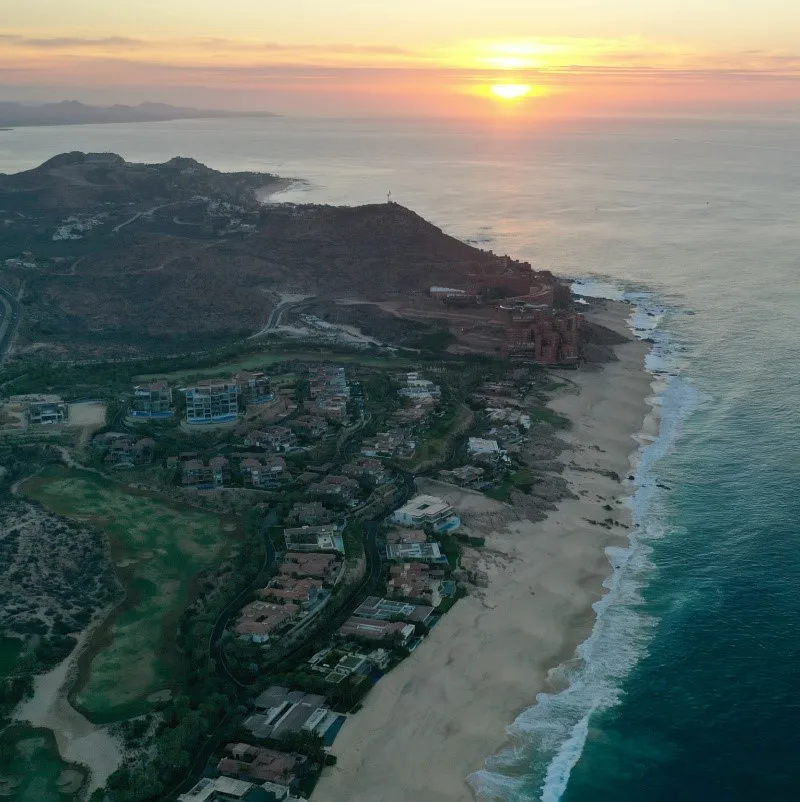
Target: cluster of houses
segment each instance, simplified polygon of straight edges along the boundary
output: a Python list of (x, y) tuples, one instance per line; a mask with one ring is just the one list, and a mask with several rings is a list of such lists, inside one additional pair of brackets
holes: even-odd
[(362, 443), (361, 454), (368, 457), (383, 457), (406, 458), (413, 456), (417, 446), (417, 430), (422, 426), (439, 403), (441, 398), (441, 388), (431, 381), (423, 377), (417, 372), (408, 372), (397, 377), (400, 384), (398, 394), (406, 402), (403, 407), (395, 411), (392, 416), (392, 425), (386, 430), (367, 440)]
[[(290, 748), (280, 749), (258, 743), (230, 742), (222, 748), (216, 767), (216, 777), (203, 777), (192, 789), (178, 797), (178, 802), (290, 802), (304, 799), (299, 793), (299, 787), (305, 778), (321, 769), (308, 756)], [(242, 725), (255, 742), (270, 739), (272, 743), (294, 733), (312, 733), (321, 737), (326, 745), (330, 744), (344, 721), (344, 716), (331, 710), (326, 697), (275, 685), (267, 688), (254, 700), (253, 709)]]
[(266, 586), (255, 592), (256, 599), (242, 609), (235, 627), (235, 632), (238, 637), (262, 644), (270, 642), (286, 634), (290, 627), (318, 611), (328, 600), (331, 590), (339, 580), (343, 567), (344, 543), (337, 527), (330, 525), (287, 528), (283, 532), (286, 548), (278, 567), (278, 573)]
[(351, 391), (345, 369), (337, 366), (319, 366), (310, 368), (309, 377), (309, 392), (310, 398), (307, 405), (311, 414), (320, 416), (327, 420), (343, 425), (347, 420), (347, 407), (351, 397)]
[(242, 486), (266, 490), (276, 490), (292, 478), (284, 459), (277, 456), (266, 456), (258, 454), (245, 454), (233, 455), (230, 459), (222, 455), (218, 455), (206, 460), (199, 457), (196, 452), (187, 452), (175, 457), (168, 458), (167, 466), (174, 469), (179, 468), (181, 481), (184, 486), (196, 489), (211, 489), (224, 487), (231, 484), (236, 474), (240, 477)]
[(103, 455), (104, 461), (107, 466), (115, 468), (131, 468), (152, 462), (155, 448), (155, 442), (151, 437), (137, 438), (125, 433), (113, 432), (107, 432), (95, 436), (91, 443), (93, 449)]

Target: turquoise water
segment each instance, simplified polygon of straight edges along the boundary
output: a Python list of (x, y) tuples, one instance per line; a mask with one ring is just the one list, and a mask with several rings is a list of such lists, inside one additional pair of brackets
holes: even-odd
[(381, 202), (388, 192), (453, 234), (571, 276), (604, 276), (640, 303), (639, 326), (657, 324), (651, 367), (666, 371), (658, 385), (663, 413), (661, 438), (641, 456), (633, 502), (638, 525), (630, 548), (610, 553), (609, 595), (599, 605), (596, 630), (564, 672), (571, 684), (561, 695), (541, 698), (511, 726), (516, 751), (492, 759), (476, 780), (484, 800), (566, 802), (689, 800), (738, 802), (800, 800), (800, 774), (793, 739), (800, 700), (800, 548), (800, 421), (800, 332), (800, 152), (796, 124), (761, 121), (601, 121), (524, 131), (511, 128), (308, 120), (246, 120), (14, 131), (0, 134), (0, 170), (23, 170), (64, 149), (113, 150), (133, 159), (159, 160), (181, 153), (222, 169), (263, 169), (310, 179), (311, 184), (285, 194), (285, 200)]

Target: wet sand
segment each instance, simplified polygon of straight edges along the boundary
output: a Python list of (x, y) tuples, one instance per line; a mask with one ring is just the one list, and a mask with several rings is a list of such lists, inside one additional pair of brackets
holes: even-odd
[[(521, 711), (531, 706), (539, 692), (553, 690), (547, 672), (574, 656), (576, 647), (589, 635), (595, 616), (592, 606), (604, 593), (602, 582), (612, 571), (604, 549), (624, 543), (631, 516), (621, 500), (632, 490), (626, 481), (639, 445), (657, 433), (657, 420), (647, 402), (653, 377), (643, 370), (648, 344), (633, 342), (614, 348), (619, 359), (596, 370), (564, 371), (568, 387), (560, 391), (549, 406), (570, 418), (573, 427), (562, 437), (569, 444), (561, 459), (585, 470), (567, 469), (564, 474), (578, 499), (562, 501), (546, 521), (502, 524), (503, 506), (455, 489), (439, 486), (475, 529), (485, 520), (486, 548), (480, 552), (480, 567), (488, 575), (488, 585), (455, 605), (413, 655), (383, 679), (368, 696), (363, 709), (346, 723), (334, 746), (338, 765), (325, 770), (312, 799), (316, 802), (469, 802), (475, 797), (465, 778), (483, 768), (485, 760), (502, 749), (507, 740), (506, 729)], [(591, 318), (628, 335), (624, 322), (632, 310), (628, 305), (612, 303)], [(624, 525), (607, 529), (585, 520), (602, 521), (610, 517)], [(622, 482), (601, 473), (614, 471)]]

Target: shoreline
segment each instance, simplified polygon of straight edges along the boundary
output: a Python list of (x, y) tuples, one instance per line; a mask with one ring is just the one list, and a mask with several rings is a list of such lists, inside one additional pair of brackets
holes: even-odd
[[(548, 406), (570, 418), (573, 427), (560, 435), (567, 445), (561, 459), (567, 464), (564, 475), (577, 499), (562, 500), (543, 522), (508, 521), (508, 507), (468, 491), (440, 488), (475, 534), (486, 535), (486, 547), (475, 555), (489, 582), (453, 607), (418, 649), (371, 691), (362, 710), (348, 721), (336, 741), (337, 766), (323, 772), (315, 797), (328, 802), (400, 802), (414, 793), (427, 802), (472, 802), (475, 788), (488, 788), (486, 762), (514, 745), (509, 730), (520, 713), (533, 709), (538, 693), (556, 693), (566, 685), (555, 669), (576, 658), (576, 649), (590, 637), (596, 618), (595, 604), (607, 594), (604, 584), (613, 572), (606, 549), (627, 545), (633, 516), (627, 501), (634, 490), (625, 478), (633, 472), (642, 446), (652, 441), (658, 434), (658, 408), (652, 396), (654, 377), (644, 369), (649, 343), (634, 340), (614, 348), (618, 359), (597, 370), (553, 372), (569, 384), (555, 395)], [(591, 311), (590, 318), (630, 337), (632, 332), (626, 324), (634, 310), (630, 304), (607, 302), (602, 309)], [(603, 525), (607, 517), (616, 523)]]

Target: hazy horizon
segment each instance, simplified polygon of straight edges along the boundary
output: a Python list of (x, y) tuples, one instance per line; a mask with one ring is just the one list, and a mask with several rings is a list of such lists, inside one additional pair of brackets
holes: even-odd
[(531, 119), (660, 114), (785, 114), (800, 110), (800, 52), (793, 32), (800, 30), (800, 7), (777, 0), (740, 0), (734, 13), (724, 0), (684, 1), (646, 7), (631, 0), (565, 0), (556, 7), (533, 7), (521, 0), (496, 0), (490, 12), (450, 0), (375, 5), (352, 1), (333, 5), (322, 0), (302, 0), (289, 7), (268, 8), (253, 0), (229, 0), (222, 16), (218, 5), (207, 0), (110, 5), (93, 0), (77, 0), (66, 19), (55, 0), (35, 0), (10, 10), (0, 33), (0, 95), (6, 99), (50, 101), (73, 97), (90, 104), (154, 102), (279, 113), (353, 116), (508, 117)]

